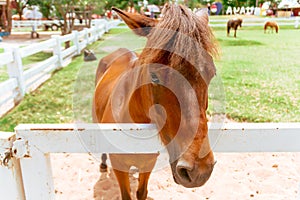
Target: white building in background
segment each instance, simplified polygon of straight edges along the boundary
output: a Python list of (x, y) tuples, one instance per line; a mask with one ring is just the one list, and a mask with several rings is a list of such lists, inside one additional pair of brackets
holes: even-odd
[(300, 4), (296, 1), (298, 0), (283, 0), (278, 4), (278, 8), (293, 8), (300, 7)]

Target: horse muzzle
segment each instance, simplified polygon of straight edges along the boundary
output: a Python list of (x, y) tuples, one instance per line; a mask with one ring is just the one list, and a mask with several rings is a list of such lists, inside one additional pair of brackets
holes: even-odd
[(207, 158), (206, 157), (210, 156), (213, 154), (211, 153), (204, 158), (199, 160), (199, 161), (194, 163), (190, 163), (187, 161), (181, 158), (171, 164), (172, 171), (174, 180), (176, 183), (188, 188), (199, 187), (205, 184), (210, 177), (213, 170), (214, 166), (216, 163), (213, 159), (213, 157)]

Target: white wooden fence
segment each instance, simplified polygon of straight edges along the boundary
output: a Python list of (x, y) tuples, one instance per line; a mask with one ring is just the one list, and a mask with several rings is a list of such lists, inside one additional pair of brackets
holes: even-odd
[(38, 27), (44, 25), (42, 24), (47, 24), (52, 22), (53, 23), (59, 23), (59, 21), (57, 20), (53, 21), (47, 20), (12, 20), (12, 28), (30, 27), (34, 27), (32, 26)]
[[(259, 26), (263, 27), (266, 21), (275, 21), (278, 23), (279, 27), (284, 26), (293, 26), (296, 28), (298, 28), (299, 27), (300, 17), (295, 17), (285, 18), (281, 17), (275, 18), (244, 18), (241, 16), (235, 16), (237, 17), (241, 17), (243, 20), (242, 26), (248, 27), (252, 27)], [(210, 19), (209, 24), (212, 27), (226, 27), (227, 25), (228, 18), (226, 19)], [(233, 18), (235, 17), (230, 17)]]
[[(101, 153), (105, 152), (116, 153), (156, 153), (163, 150), (155, 126), (150, 124), (61, 124), (43, 125), (32, 124), (30, 125), (20, 125), (15, 128), (15, 133), (0, 133), (0, 195), (5, 199), (35, 199), (44, 200), (55, 199), (54, 187), (53, 184), (51, 166), (49, 155), (51, 153)], [(230, 123), (226, 124), (209, 124), (209, 132), (210, 142), (214, 152), (300, 152), (300, 123), (273, 123), (269, 124), (265, 123)]]
[[(44, 25), (48, 25), (55, 24), (59, 26), (61, 25), (59, 24), (65, 22), (62, 20), (12, 20), (12, 28), (30, 27), (41, 27)], [(92, 26), (93, 26), (100, 22), (102, 23), (106, 23), (108, 21), (104, 19), (94, 19), (96, 20), (92, 20)], [(81, 24), (80, 22), (77, 18), (76, 20), (75, 18), (74, 25), (78, 26), (83, 25), (85, 25), (85, 21), (84, 20)]]
[[(258, 17), (252, 17), (254, 18), (248, 17), (243, 17), (243, 15), (239, 16), (238, 15), (236, 16), (228, 16), (227, 18), (219, 19), (211, 18), (209, 21), (211, 27), (226, 27), (228, 19), (230, 18), (239, 17), (243, 18), (243, 23), (242, 25), (246, 27), (246, 26), (251, 27), (255, 26), (259, 26), (263, 27), (265, 22), (271, 20), (271, 21), (275, 21), (277, 22), (279, 26), (293, 26), (297, 29), (299, 27), (300, 17), (274, 17), (276, 18), (266, 17), (262, 18)], [(24, 27), (42, 26), (44, 24), (51, 24), (56, 23), (54, 24), (59, 24), (59, 21), (57, 20), (52, 21), (48, 20), (23, 20), (19, 21), (19, 20), (14, 21), (13, 19), (13, 27), (17, 28)], [(92, 20), (92, 25), (94, 25), (99, 21), (106, 21), (103, 19), (99, 20)], [(77, 20), (76, 19), (75, 24), (76, 25), (80, 25), (79, 21)]]
[[(51, 72), (68, 64), (73, 56), (79, 55), (86, 46), (94, 42), (103, 36), (103, 34), (113, 27), (119, 24), (120, 20), (109, 21), (99, 20), (93, 22), (95, 25), (88, 29), (86, 28), (79, 32), (74, 30), (72, 34), (65, 35), (63, 36), (53, 35), (51, 39), (24, 47), (20, 48), (7, 48), (4, 53), (0, 53), (0, 68), (6, 66), (9, 77), (9, 79), (0, 83), (0, 116), (12, 108), (21, 101), (25, 93), (35, 89), (51, 76)], [(51, 51), (53, 55), (49, 58), (41, 62), (36, 63), (28, 69), (24, 71), (24, 65), (21, 59), (43, 51)], [(63, 44), (68, 41), (71, 41), (71, 46), (66, 49), (62, 48)]]

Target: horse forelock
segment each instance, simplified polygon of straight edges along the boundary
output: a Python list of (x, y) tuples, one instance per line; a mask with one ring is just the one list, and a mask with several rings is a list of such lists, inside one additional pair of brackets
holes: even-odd
[(207, 64), (207, 54), (211, 56), (216, 56), (218, 53), (214, 37), (211, 30), (208, 25), (207, 20), (198, 16), (184, 6), (181, 5), (167, 4), (162, 11), (163, 17), (156, 26), (150, 32), (147, 43), (140, 57), (141, 64), (149, 64), (154, 62), (158, 62), (163, 64), (167, 64), (171, 67), (179, 71), (183, 74), (194, 74), (194, 72), (191, 73), (191, 67), (186, 67), (189, 65), (194, 67), (198, 72), (204, 72), (207, 76), (207, 72), (211, 73), (207, 79), (210, 79), (215, 73), (214, 66)]

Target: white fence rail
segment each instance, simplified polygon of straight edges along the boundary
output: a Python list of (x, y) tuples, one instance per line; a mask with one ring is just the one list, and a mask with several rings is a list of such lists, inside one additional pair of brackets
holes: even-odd
[[(65, 22), (62, 20), (12, 20), (12, 28), (30, 27), (40, 27), (44, 25), (47, 25), (52, 26), (50, 25), (54, 24), (58, 26), (59, 26)], [(91, 25), (94, 26), (99, 22), (103, 23), (108, 22), (104, 19), (94, 19), (96, 20), (92, 20)], [(75, 19), (74, 24), (76, 26), (85, 26), (85, 21), (82, 21), (82, 23), (77, 19)]]
[[(248, 27), (259, 26), (263, 27), (266, 21), (275, 21), (277, 22), (279, 26), (293, 26), (296, 28), (298, 28), (300, 19), (300, 17), (292, 17), (288, 18), (243, 18), (243, 21), (242, 26)], [(228, 19), (210, 19), (209, 24), (212, 27), (226, 27)]]
[[(51, 153), (101, 153), (105, 152), (116, 153), (155, 153), (164, 151), (158, 136), (157, 131), (155, 126), (150, 124), (63, 124), (41, 125), (33, 124), (31, 125), (20, 125), (15, 128), (15, 133), (0, 133), (0, 177), (7, 177), (0, 179), (0, 194), (5, 199), (38, 199), (42, 200), (55, 199), (54, 187), (53, 184), (51, 166), (49, 155)], [(209, 134), (210, 142), (214, 152), (300, 152), (300, 123), (273, 123), (269, 124), (263, 123), (245, 123), (241, 124), (237, 123), (230, 123), (226, 124), (209, 124)]]
[[(86, 28), (79, 32), (74, 30), (72, 34), (70, 34), (63, 36), (54, 35), (51, 39), (24, 47), (20, 48), (7, 48), (4, 53), (0, 53), (0, 68), (6, 66), (9, 77), (9, 79), (0, 83), (0, 116), (18, 104), (26, 92), (29, 92), (35, 89), (51, 76), (51, 72), (64, 66), (66, 66), (72, 57), (81, 53), (81, 52), (87, 45), (92, 43), (101, 38), (103, 34), (113, 27), (119, 24), (119, 20), (112, 21), (98, 20), (99, 21), (93, 21), (93, 27), (88, 29)], [(52, 52), (52, 56), (41, 62), (33, 64), (29, 69), (25, 70), (22, 60), (24, 58), (43, 51)], [(63, 43), (69, 41), (73, 45), (66, 49), (62, 49)]]
[[(300, 17), (280, 17), (272, 18), (268, 17), (260, 18), (258, 17), (250, 18), (239, 16), (243, 18), (243, 26), (253, 27), (254, 26), (263, 26), (265, 22), (271, 20), (271, 21), (275, 21), (277, 22), (279, 26), (293, 26), (296, 28), (298, 28), (300, 20)], [(15, 28), (26, 27), (41, 26), (45, 24), (59, 24), (59, 20), (52, 20), (54, 21), (48, 20), (20, 20), (22, 21), (17, 20), (13, 20), (12, 26)], [(211, 28), (212, 27), (226, 27), (227, 22), (229, 18), (235, 18), (231, 16), (227, 18), (221, 19), (215, 19), (213, 18), (209, 20)], [(94, 26), (100, 21), (104, 22), (106, 20), (102, 19), (100, 20), (92, 20), (92, 26)], [(75, 25), (84, 25), (84, 23), (82, 24), (79, 23), (79, 20), (75, 20)]]
[(52, 22), (54, 23), (55, 22), (59, 23), (59, 21), (53, 21), (43, 20), (45, 21), (39, 20), (12, 20), (12, 28), (29, 27), (37, 26), (35, 27), (42, 26), (44, 24), (46, 24)]

